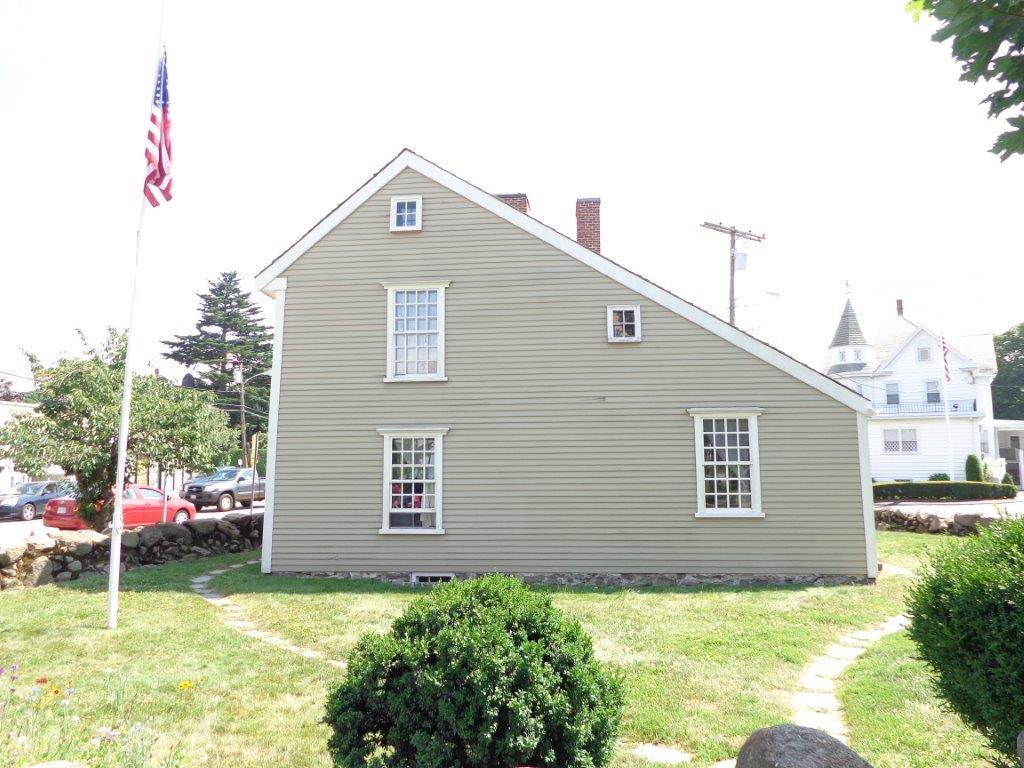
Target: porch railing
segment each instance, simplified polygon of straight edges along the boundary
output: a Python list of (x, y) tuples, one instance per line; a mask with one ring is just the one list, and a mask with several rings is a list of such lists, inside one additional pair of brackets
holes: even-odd
[[(883, 403), (874, 405), (876, 412), (882, 414), (911, 414), (934, 413), (943, 413), (945, 409), (943, 402), (903, 402), (896, 404)], [(949, 401), (949, 409), (951, 414), (960, 413), (977, 413), (976, 400), (972, 399)]]

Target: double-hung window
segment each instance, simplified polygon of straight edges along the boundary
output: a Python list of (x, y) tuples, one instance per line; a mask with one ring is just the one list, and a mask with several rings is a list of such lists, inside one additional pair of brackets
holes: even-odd
[(382, 428), (377, 431), (384, 437), (383, 520), (380, 533), (404, 533), (437, 534), (444, 533), (442, 525), (442, 444), (447, 428), (407, 429), (402, 428)]
[(895, 382), (885, 384), (886, 398), (886, 405), (899, 405), (900, 401), (899, 384)]
[(940, 384), (938, 380), (925, 381), (926, 397), (926, 402), (930, 404), (936, 404), (941, 403), (941, 397)]
[(762, 517), (757, 428), (758, 410), (731, 411), (709, 410), (689, 410), (695, 421), (696, 461), (698, 492), (697, 517)]
[(883, 434), (884, 446), (884, 452), (889, 453), (917, 453), (918, 447), (916, 429), (912, 428), (900, 429), (896, 428), (885, 429)]
[(445, 380), (445, 289), (449, 283), (413, 284), (397, 284), (385, 284), (388, 294), (388, 321), (386, 381), (430, 381)]

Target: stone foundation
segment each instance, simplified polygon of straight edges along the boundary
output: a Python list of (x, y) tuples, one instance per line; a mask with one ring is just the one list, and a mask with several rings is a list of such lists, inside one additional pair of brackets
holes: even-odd
[[(506, 575), (514, 576), (527, 584), (547, 586), (649, 587), (654, 586), (679, 587), (704, 586), (772, 586), (801, 585), (824, 586), (872, 584), (874, 579), (860, 576), (821, 574), (791, 575), (765, 574), (695, 574), (687, 573), (665, 574), (641, 573), (551, 573), (511, 572)], [(273, 575), (307, 578), (366, 579), (407, 586), (412, 584), (412, 572), (373, 572), (351, 571), (327, 572), (293, 572), (275, 571)], [(457, 572), (451, 575), (461, 580), (485, 576), (488, 572)], [(433, 572), (422, 575), (437, 575)]]
[[(123, 570), (145, 566), (254, 549), (260, 546), (263, 526), (263, 514), (233, 513), (221, 519), (206, 518), (187, 521), (184, 525), (169, 523), (127, 530), (122, 533), (121, 560)], [(35, 534), (24, 543), (0, 548), (0, 590), (75, 580), (86, 574), (105, 574), (109, 572), (110, 535), (89, 530)]]

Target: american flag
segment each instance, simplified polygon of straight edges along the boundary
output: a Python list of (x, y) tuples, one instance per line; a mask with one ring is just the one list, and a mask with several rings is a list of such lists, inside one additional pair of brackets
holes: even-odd
[(153, 207), (171, 200), (173, 183), (171, 167), (171, 150), (168, 83), (166, 52), (163, 53), (157, 75), (151, 114), (151, 123), (148, 133), (145, 153), (147, 165), (144, 187), (144, 195)]
[(948, 355), (949, 351), (949, 347), (943, 334), (940, 338), (944, 370), (945, 378), (947, 382), (951, 381)]

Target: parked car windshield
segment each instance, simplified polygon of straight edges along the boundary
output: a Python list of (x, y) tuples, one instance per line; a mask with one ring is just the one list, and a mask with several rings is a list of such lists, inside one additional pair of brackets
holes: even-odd
[(234, 479), (237, 470), (231, 469), (222, 469), (210, 476), (209, 477), (210, 480), (225, 480)]

